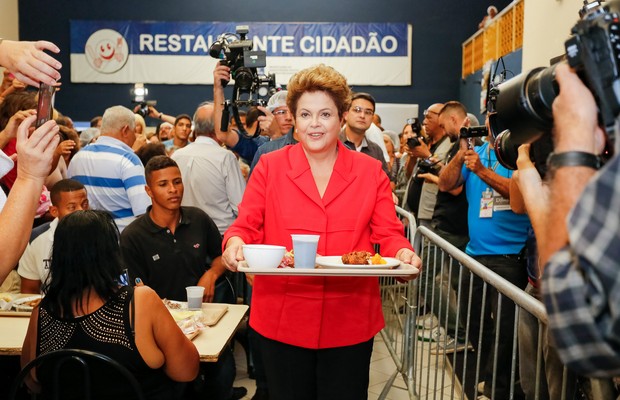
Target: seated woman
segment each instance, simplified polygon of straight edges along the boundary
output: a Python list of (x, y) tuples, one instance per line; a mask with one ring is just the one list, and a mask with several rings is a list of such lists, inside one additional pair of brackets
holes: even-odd
[[(22, 366), (38, 356), (51, 351), (67, 348), (88, 350), (107, 355), (125, 366), (139, 381), (147, 399), (168, 399), (177, 398), (181, 391), (175, 382), (189, 382), (197, 376), (199, 364), (199, 356), (195, 346), (185, 337), (156, 293), (148, 287), (119, 286), (118, 281), (122, 268), (120, 256), (118, 229), (110, 215), (102, 211), (78, 211), (62, 219), (55, 232), (49, 276), (44, 289), (45, 296), (38, 307), (33, 311), (22, 351)], [(39, 386), (34, 375), (29, 387), (36, 391)], [(125, 398), (121, 393), (117, 398)]]
[[(373, 244), (379, 244), (383, 255), (397, 258), (404, 263), (418, 267), (422, 263), (403, 234), (403, 226), (397, 218), (387, 175), (383, 172), (381, 163), (365, 154), (347, 149), (338, 139), (344, 116), (351, 104), (351, 92), (345, 78), (331, 67), (320, 65), (300, 71), (289, 80), (287, 106), (294, 117), (299, 143), (262, 156), (253, 172), (240, 205), (238, 217), (224, 235), (223, 263), (233, 271), (243, 258), (242, 245), (246, 243), (264, 243), (292, 247), (291, 234), (320, 234), (317, 253), (325, 255), (341, 255), (353, 251), (373, 251)], [(374, 336), (384, 327), (378, 277), (325, 277), (271, 276), (263, 275), (254, 277), (250, 324), (258, 334), (271, 400), (313, 400), (317, 399), (362, 400), (368, 398), (369, 368)]]

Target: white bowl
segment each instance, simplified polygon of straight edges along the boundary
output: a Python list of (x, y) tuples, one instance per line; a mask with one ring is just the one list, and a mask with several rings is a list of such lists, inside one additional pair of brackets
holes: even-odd
[(285, 253), (286, 249), (284, 246), (258, 244), (242, 245), (245, 260), (250, 268), (277, 268), (281, 261)]

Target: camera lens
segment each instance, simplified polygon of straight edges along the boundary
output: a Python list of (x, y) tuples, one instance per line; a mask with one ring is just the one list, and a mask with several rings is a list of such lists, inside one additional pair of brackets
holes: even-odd
[(417, 137), (412, 137), (407, 139), (407, 145), (409, 148), (413, 148), (421, 145), (420, 139)]
[(538, 68), (518, 76), (498, 86), (497, 98), (494, 107), (495, 113), (490, 115), (490, 123), (492, 134), (496, 137), (506, 129), (510, 130), (512, 139), (515, 143), (531, 143), (544, 133), (548, 133), (553, 126), (552, 109), (552, 104), (559, 91), (555, 78), (555, 66), (545, 68)]
[(251, 90), (254, 80), (254, 78), (251, 70), (245, 67), (240, 67), (235, 71), (234, 76), (235, 82), (237, 87), (243, 91), (247, 91)]
[(501, 165), (511, 170), (516, 170), (517, 168), (516, 162), (518, 157), (518, 148), (520, 144), (514, 141), (511, 131), (506, 130), (496, 136), (494, 143), (494, 150), (498, 160)]

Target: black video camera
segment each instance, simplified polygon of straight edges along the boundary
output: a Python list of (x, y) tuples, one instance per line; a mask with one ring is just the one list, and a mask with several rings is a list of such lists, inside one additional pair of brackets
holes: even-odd
[(467, 138), (487, 137), (488, 135), (488, 131), (486, 126), (482, 125), (483, 126), (463, 127), (460, 130), (460, 138), (469, 139)]
[[(554, 76), (557, 64), (546, 68), (540, 67), (509, 80), (489, 90), (489, 120), (491, 131), (495, 139), (495, 151), (499, 162), (508, 169), (516, 169), (517, 147), (525, 143), (532, 143), (532, 150), (541, 147), (530, 155), (537, 167), (545, 166), (547, 157), (552, 148), (550, 133), (553, 126), (552, 103), (560, 90)], [(584, 1), (584, 5), (580, 11), (580, 19), (571, 30), (572, 36), (565, 42), (566, 58), (569, 65), (576, 70), (579, 76), (595, 97), (599, 110), (599, 119), (607, 134), (609, 141), (613, 142), (615, 118), (620, 112), (620, 92), (617, 88), (620, 83), (620, 51), (618, 33), (620, 29), (620, 5), (617, 0), (604, 7), (597, 1)], [(540, 142), (541, 137), (546, 139)]]
[[(244, 26), (236, 26), (236, 34), (224, 33), (211, 45), (209, 54), (214, 58), (219, 59), (221, 63), (230, 67), (232, 79), (235, 81), (232, 100), (225, 102), (221, 129), (225, 132), (228, 128), (230, 108), (232, 105), (233, 116), (241, 133), (248, 137), (257, 137), (260, 131), (258, 125), (255, 133), (251, 135), (247, 133), (239, 116), (239, 107), (266, 106), (266, 101), (262, 98), (275, 93), (275, 75), (271, 74), (266, 76), (259, 74), (257, 68), (266, 68), (266, 51), (253, 51), (253, 41), (246, 38), (250, 28)], [(227, 85), (229, 81), (222, 81), (223, 86)]]

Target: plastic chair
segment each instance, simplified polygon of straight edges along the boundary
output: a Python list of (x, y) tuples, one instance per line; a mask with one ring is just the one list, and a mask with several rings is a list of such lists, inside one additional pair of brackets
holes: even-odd
[(71, 398), (88, 400), (101, 398), (132, 399), (142, 400), (145, 398), (138, 382), (129, 370), (116, 361), (105, 355), (91, 351), (76, 349), (62, 349), (41, 355), (27, 364), (20, 372), (13, 383), (9, 396), (9, 400), (15, 400), (20, 388), (24, 385), (24, 381), (33, 368), (37, 367), (37, 376), (42, 385), (42, 392), (38, 394), (32, 394), (32, 399), (41, 398), (58, 400)]

